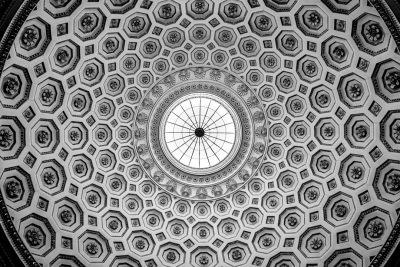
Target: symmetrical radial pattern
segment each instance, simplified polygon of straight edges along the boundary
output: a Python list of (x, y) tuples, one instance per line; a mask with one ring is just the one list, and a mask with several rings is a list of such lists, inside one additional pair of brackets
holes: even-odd
[(164, 128), (165, 140), (168, 149), (175, 159), (183, 164), (195, 169), (205, 169), (216, 165), (223, 161), (231, 151), (234, 144), (236, 135), (235, 122), (231, 114), (223, 104), (214, 100), (209, 96), (200, 95), (198, 96), (193, 96), (179, 103), (168, 113)]
[(135, 136), (133, 142), (139, 160), (145, 171), (157, 184), (173, 194), (186, 198), (206, 200), (228, 195), (242, 186), (256, 173), (266, 152), (267, 138), (266, 118), (261, 102), (257, 96), (245, 83), (224, 70), (207, 67), (194, 67), (175, 71), (171, 71), (167, 77), (160, 79), (144, 97), (138, 109), (133, 128)]
[(30, 266), (197, 267), (253, 266), (278, 267), (343, 267), (380, 266), (390, 255), (400, 233), (400, 78), (399, 27), (382, 0), (55, 0), (25, 0), (0, 45), (0, 223), (23, 262)]

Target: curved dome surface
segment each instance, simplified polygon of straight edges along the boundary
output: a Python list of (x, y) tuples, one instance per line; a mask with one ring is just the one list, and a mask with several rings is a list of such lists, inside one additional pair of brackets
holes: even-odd
[(167, 0), (163, 1), (135, 0), (25, 0), (15, 15), (0, 43), (0, 185), (1, 227), (23, 263), (28, 266), (280, 266), (384, 266), (399, 241), (400, 174), (400, 81), (399, 24), (384, 1), (348, 0), (217, 0)]

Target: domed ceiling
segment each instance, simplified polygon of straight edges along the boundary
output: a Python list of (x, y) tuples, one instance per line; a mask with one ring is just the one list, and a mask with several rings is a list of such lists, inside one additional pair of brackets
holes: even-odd
[(3, 36), (0, 87), (0, 155), (1, 225), (21, 259), (29, 266), (278, 266), (380, 266), (387, 260), (398, 241), (398, 214), (400, 194), (400, 57), (396, 44), (399, 40), (394, 20), (383, 1), (349, 0), (223, 0), (154, 1), (140, 0), (26, 0)]

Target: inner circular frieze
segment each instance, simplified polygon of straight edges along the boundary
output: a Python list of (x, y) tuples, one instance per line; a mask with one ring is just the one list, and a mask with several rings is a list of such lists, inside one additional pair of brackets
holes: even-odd
[[(206, 67), (197, 67), (179, 70), (160, 80), (144, 97), (139, 107), (135, 121), (134, 132), (138, 138), (135, 144), (142, 166), (153, 180), (170, 192), (189, 198), (200, 199), (219, 197), (237, 190), (251, 178), (257, 170), (266, 150), (267, 144), (267, 123), (261, 102), (245, 83), (231, 74), (223, 70)], [(202, 124), (197, 124), (200, 120), (205, 120)]]

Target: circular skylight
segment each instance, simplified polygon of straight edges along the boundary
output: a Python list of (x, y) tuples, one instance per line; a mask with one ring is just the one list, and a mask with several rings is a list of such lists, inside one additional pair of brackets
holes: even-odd
[(232, 113), (226, 103), (216, 97), (211, 96), (204, 94), (198, 94), (177, 102), (168, 111), (164, 127), (164, 135), (166, 147), (175, 160), (188, 167), (194, 169), (205, 169), (210, 168), (219, 164), (227, 158), (235, 144), (237, 121), (234, 120)]

